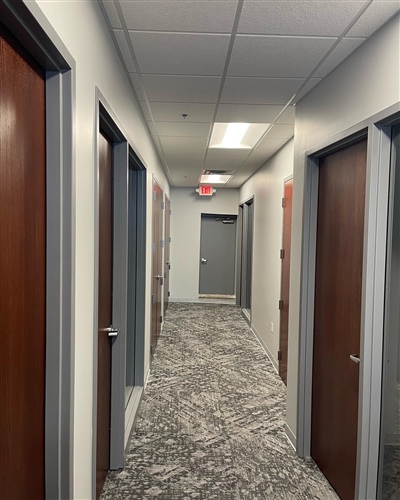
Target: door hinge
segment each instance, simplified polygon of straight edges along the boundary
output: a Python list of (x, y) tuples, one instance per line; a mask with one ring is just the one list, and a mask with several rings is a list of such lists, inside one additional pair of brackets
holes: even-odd
[(150, 349), (150, 354), (153, 355), (154, 353), (154, 348), (151, 344)]
[(280, 259), (284, 259), (285, 253), (284, 249), (280, 249)]
[(167, 277), (167, 273), (165, 270), (164, 275), (164, 279), (168, 278)]
[(154, 304), (154, 294), (152, 294), (151, 297), (151, 304)]
[(285, 206), (285, 199), (283, 196), (282, 201), (282, 208), (286, 207)]
[(153, 191), (153, 201), (156, 201), (156, 191)]
[(154, 254), (155, 250), (155, 243), (152, 243), (152, 251)]
[(160, 322), (161, 324), (163, 320), (163, 316), (161, 314), (160, 318)]
[(160, 243), (161, 248), (164, 248), (165, 244), (165, 240), (161, 240)]
[(168, 297), (170, 297), (170, 291), (168, 291)]
[(170, 216), (172, 214), (172, 210), (170, 208), (169, 212)]
[(170, 236), (169, 238), (169, 242), (170, 244), (172, 240)]
[(160, 286), (163, 286), (164, 284), (164, 279), (162, 276), (160, 279)]
[(282, 360), (282, 351), (279, 350), (277, 354), (277, 360), (280, 361)]
[(283, 308), (283, 300), (279, 300), (279, 310), (282, 310)]
[(165, 204), (163, 200), (161, 203), (161, 209), (164, 210), (165, 208)]

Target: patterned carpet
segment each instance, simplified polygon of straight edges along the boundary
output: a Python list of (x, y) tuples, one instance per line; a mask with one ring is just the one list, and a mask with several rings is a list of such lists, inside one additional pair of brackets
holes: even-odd
[(284, 433), (285, 403), (285, 387), (241, 315), (237, 306), (208, 304), (171, 303), (153, 362), (149, 381), (140, 408), (135, 430), (132, 436), (124, 471), (109, 473), (101, 500), (140, 499), (259, 500), (263, 499), (290, 500), (332, 500), (338, 498), (313, 462), (296, 456)]

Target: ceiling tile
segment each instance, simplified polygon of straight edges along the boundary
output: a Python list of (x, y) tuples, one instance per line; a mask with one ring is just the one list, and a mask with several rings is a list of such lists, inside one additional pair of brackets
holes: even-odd
[[(179, 103), (157, 102), (151, 102), (151, 108), (153, 115), (155, 121), (161, 121), (189, 123), (193, 122), (202, 123), (211, 123), (213, 119), (215, 108), (214, 104)], [(187, 114), (186, 118), (183, 118), (182, 114)]]
[(165, 136), (161, 136), (160, 140), (163, 147), (173, 147), (178, 150), (182, 148), (188, 148), (193, 147), (194, 149), (199, 148), (205, 149), (207, 144), (207, 137), (181, 137)]
[(364, 37), (369, 37), (387, 21), (398, 12), (400, 11), (400, 5), (398, 0), (384, 1), (386, 0), (376, 0), (371, 3), (365, 12), (345, 36)]
[(288, 106), (276, 122), (276, 123), (281, 124), (294, 124), (295, 120), (295, 107), (293, 106)]
[(241, 157), (237, 158), (219, 158), (211, 157), (207, 156), (205, 163), (205, 168), (212, 169), (231, 170), (235, 170), (242, 164), (243, 160)]
[(228, 70), (228, 75), (233, 76), (275, 77), (307, 77), (335, 42), (335, 38), (276, 37), (247, 35), (240, 35), (236, 37)]
[(225, 188), (237, 188), (241, 187), (244, 182), (245, 182), (251, 177), (251, 173), (249, 173), (247, 174), (234, 176), (226, 185)]
[(272, 123), (283, 108), (283, 106), (275, 105), (252, 105), (230, 104), (219, 104), (216, 120), (218, 122), (234, 122), (257, 123)]
[(240, 159), (244, 160), (250, 153), (252, 149), (224, 149), (212, 148), (207, 150), (207, 159), (218, 158), (231, 158), (239, 160)]
[(311, 78), (306, 84), (303, 88), (296, 96), (293, 102), (297, 103), (300, 99), (306, 95), (310, 90), (322, 80), (321, 78)]
[(275, 124), (268, 132), (266, 136), (266, 139), (288, 139), (292, 137), (293, 137), (294, 131), (294, 125)]
[(262, 104), (280, 104), (285, 105), (301, 86), (305, 79), (292, 78), (294, 79), (288, 79), (242, 78), (230, 78), (228, 77), (225, 82), (221, 98), (221, 103)]
[(132, 59), (130, 51), (123, 30), (112, 30), (115, 36), (118, 44), (118, 47), (122, 55), (123, 60), (129, 72), (136, 72), (136, 69)]
[(227, 54), (230, 39), (230, 35), (202, 34), (172, 33), (138, 32), (129, 32), (141, 72), (150, 74), (195, 75), (222, 75)]
[(254, 152), (252, 156), (252, 158), (255, 153), (258, 157), (262, 155), (266, 152), (275, 151), (279, 150), (289, 139), (290, 138), (269, 138), (267, 133), (267, 135), (259, 144), (254, 150)]
[(211, 123), (196, 123), (186, 122), (182, 123), (178, 122), (156, 122), (156, 126), (159, 136), (171, 136), (194, 137), (208, 137), (210, 133)]
[(122, 29), (122, 27), (115, 5), (114, 0), (102, 0), (102, 3), (106, 12), (112, 28), (117, 29)]
[(152, 121), (148, 121), (146, 122), (150, 132), (152, 136), (158, 135), (155, 127)]
[(174, 76), (162, 75), (142, 75), (148, 97), (150, 101), (180, 102), (215, 103), (217, 100), (221, 78), (217, 77)]
[(200, 171), (203, 167), (204, 161), (204, 153), (201, 157), (197, 158), (181, 156), (179, 158), (175, 159), (168, 160), (168, 164), (171, 169), (178, 170), (183, 170), (187, 169), (192, 170), (196, 170)]
[(230, 33), (232, 29), (237, 7), (237, 0), (223, 1), (182, 1), (154, 0), (152, 1), (125, 1), (120, 3), (125, 18), (128, 29), (161, 31), (202, 32)]
[(299, 35), (322, 36), (339, 36), (367, 2), (366, 0), (338, 1), (320, 1), (313, 0), (309, 1), (248, 1), (244, 3), (238, 27), (238, 33), (251, 33), (275, 35)]
[(138, 76), (136, 73), (129, 73), (129, 76), (133, 84), (135, 90), (137, 94), (139, 102), (140, 101), (144, 101), (146, 100), (146, 96), (143, 90), (143, 88)]
[(317, 70), (313, 76), (320, 77), (324, 77), (330, 72), (352, 53), (359, 45), (366, 40), (363, 38), (343, 38), (340, 42)]

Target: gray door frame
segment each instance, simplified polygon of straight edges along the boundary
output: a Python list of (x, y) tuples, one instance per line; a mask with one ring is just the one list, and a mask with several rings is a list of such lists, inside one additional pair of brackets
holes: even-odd
[(73, 112), (75, 105), (75, 62), (70, 54), (36, 3), (11, 0), (3, 0), (0, 4), (0, 17), (2, 22), (13, 35), (38, 62), (45, 72), (46, 100), (46, 271), (46, 364), (45, 387), (45, 498), (72, 498), (73, 492), (74, 360), (75, 309), (75, 176), (73, 125)]
[(390, 168), (390, 136), (391, 126), (400, 119), (399, 104), (396, 104), (335, 136), (305, 154), (305, 172), (301, 268), (300, 324), (297, 422), (297, 437), (296, 450), (300, 456), (310, 456), (313, 340), (314, 297), (318, 187), (319, 157), (338, 150), (367, 136), (368, 140), (366, 193), (365, 208), (361, 332), (358, 438), (357, 452), (356, 499), (375, 498), (377, 489), (380, 429), (380, 406), (376, 401), (381, 401), (383, 340), (386, 251)]
[[(247, 304), (247, 296), (252, 294), (252, 290), (248, 290), (249, 283), (248, 276), (248, 243), (249, 233), (248, 229), (249, 225), (248, 210), (249, 205), (253, 204), (252, 237), (252, 252), (254, 249), (254, 239), (255, 197), (254, 195), (239, 203), (239, 225), (241, 233), (239, 233), (237, 259), (237, 277), (236, 288), (239, 298), (237, 296), (236, 301), (240, 307), (245, 299)], [(246, 321), (251, 325), (251, 309), (242, 308), (242, 313)], [(252, 283), (253, 261), (253, 254), (250, 259), (252, 264), (250, 272), (251, 283)], [(243, 259), (246, 263), (245, 279), (243, 281)]]

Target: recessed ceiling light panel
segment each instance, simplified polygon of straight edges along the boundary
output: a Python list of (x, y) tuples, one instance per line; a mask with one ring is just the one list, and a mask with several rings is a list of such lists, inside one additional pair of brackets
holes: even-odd
[(269, 128), (270, 124), (231, 123), (214, 123), (212, 134), (210, 140), (209, 148), (230, 149), (252, 149), (256, 144), (264, 133)]

